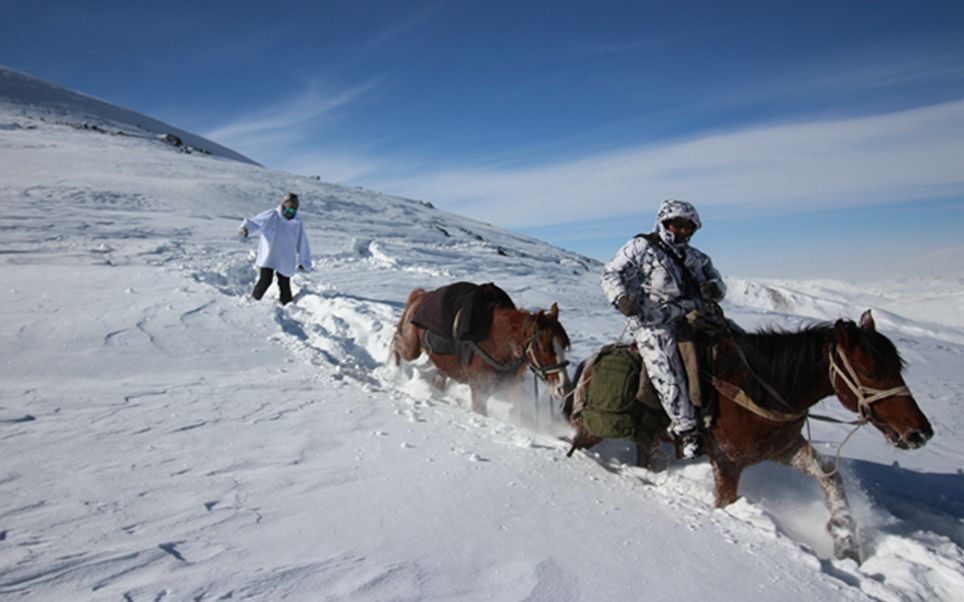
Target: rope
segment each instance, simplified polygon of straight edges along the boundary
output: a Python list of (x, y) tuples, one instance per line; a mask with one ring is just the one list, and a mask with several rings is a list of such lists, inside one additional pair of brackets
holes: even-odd
[(624, 327), (615, 344), (616, 345), (620, 345), (622, 342), (623, 338), (625, 335), (629, 328), (629, 321), (627, 320), (626, 319)]
[(739, 358), (750, 374), (764, 389), (768, 393), (777, 401), (786, 408), (794, 412), (798, 411), (787, 402), (783, 398), (773, 387), (759, 376), (753, 369), (745, 355), (744, 351), (735, 338), (731, 334), (730, 339), (737, 352)]
[[(824, 478), (829, 478), (834, 476), (839, 473), (839, 469), (841, 460), (842, 449), (854, 434), (868, 422), (865, 418), (861, 420), (844, 424), (856, 424), (856, 426), (852, 429), (838, 446), (836, 451), (833, 469), (829, 472), (823, 473), (822, 467), (821, 470)], [(809, 418), (806, 423), (807, 431), (807, 437), (810, 453), (813, 460), (817, 461), (816, 452), (813, 446), (812, 434), (810, 427)], [(837, 422), (844, 423), (842, 421)]]
[[(876, 402), (889, 397), (912, 396), (909, 388), (904, 385), (897, 386), (887, 390), (883, 390), (867, 386), (862, 383), (846, 355), (839, 351), (839, 345), (835, 345), (828, 350), (830, 381), (832, 385), (838, 376), (855, 396), (861, 416), (872, 414), (871, 405)], [(844, 370), (839, 367), (835, 360), (835, 355), (840, 357)]]

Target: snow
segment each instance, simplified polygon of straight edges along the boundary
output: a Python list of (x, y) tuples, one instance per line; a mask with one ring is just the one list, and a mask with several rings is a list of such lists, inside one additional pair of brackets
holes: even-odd
[[(0, 103), (8, 115), (29, 116), (96, 132), (118, 136), (130, 136), (153, 139), (168, 139), (169, 144), (179, 140), (178, 149), (184, 152), (199, 152), (233, 159), (250, 163), (254, 162), (240, 154), (195, 134), (183, 130), (142, 114), (115, 106), (98, 99), (37, 79), (25, 74), (0, 66)], [(0, 127), (17, 128), (25, 126), (13, 121)]]
[[(841, 451), (844, 475), (861, 533), (864, 563), (833, 560), (821, 493), (815, 483), (781, 466), (763, 464), (746, 472), (738, 503), (714, 509), (708, 463), (671, 461), (658, 473), (628, 465), (632, 449), (620, 441), (566, 459), (565, 432), (543, 391), (534, 421), (506, 401), (491, 403), (491, 418), (471, 413), (465, 386), (432, 389), (432, 368), (423, 360), (397, 369), (386, 362), (397, 319), (410, 290), (462, 280), (495, 281), (528, 309), (560, 303), (560, 318), (574, 341), (569, 357), (577, 361), (622, 335), (623, 323), (600, 293), (598, 263), (526, 237), (432, 208), (431, 204), (271, 171), (224, 153), (188, 154), (151, 136), (111, 136), (75, 123), (100, 119), (126, 129), (126, 112), (35, 80), (12, 90), (0, 76), (0, 297), (5, 313), (0, 326), (0, 594), (11, 599), (160, 600), (596, 600), (607, 599), (846, 600), (955, 600), (964, 589), (964, 481), (961, 442), (964, 339), (961, 282), (927, 280), (858, 286), (845, 283), (731, 280), (726, 312), (747, 328), (857, 317), (868, 307), (908, 361), (906, 379), (937, 433), (922, 450), (900, 452), (869, 427), (859, 431)], [(254, 243), (234, 235), (241, 217), (272, 207), (289, 190), (297, 193), (317, 264), (315, 271), (294, 276), (295, 304), (281, 308), (274, 286), (260, 303), (245, 297), (254, 282)], [(849, 428), (814, 422), (811, 435), (819, 449), (833, 456)], [(39, 86), (58, 107), (60, 120), (32, 104)], [(817, 411), (841, 417), (850, 415), (830, 398)]]

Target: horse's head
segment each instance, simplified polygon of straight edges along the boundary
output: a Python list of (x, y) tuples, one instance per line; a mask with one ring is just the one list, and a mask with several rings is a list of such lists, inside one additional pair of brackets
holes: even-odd
[(555, 302), (548, 312), (541, 310), (534, 314), (525, 353), (528, 366), (536, 375), (547, 383), (550, 396), (556, 399), (563, 399), (569, 387), (569, 378), (567, 368), (568, 362), (565, 358), (565, 352), (570, 346), (570, 339), (558, 319), (558, 306)]
[(886, 337), (876, 331), (874, 321), (869, 310), (862, 315), (859, 326), (851, 321), (838, 320), (835, 325), (835, 344), (830, 347), (830, 379), (836, 393), (843, 404), (879, 429), (891, 444), (903, 449), (913, 449), (923, 446), (934, 434), (927, 418), (921, 411), (901, 376), (903, 361), (893, 343)]

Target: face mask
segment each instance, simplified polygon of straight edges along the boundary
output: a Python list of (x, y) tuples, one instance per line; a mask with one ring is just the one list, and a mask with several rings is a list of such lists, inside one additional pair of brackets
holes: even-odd
[(284, 217), (290, 220), (296, 215), (297, 209), (293, 207), (284, 206), (282, 209), (282, 213)]

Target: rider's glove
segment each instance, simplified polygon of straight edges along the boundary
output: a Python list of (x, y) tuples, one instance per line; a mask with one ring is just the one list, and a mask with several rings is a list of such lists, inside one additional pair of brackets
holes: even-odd
[(618, 295), (616, 301), (616, 305), (619, 311), (626, 316), (637, 316), (640, 311), (640, 306), (636, 297), (630, 293)]
[(706, 332), (711, 334), (718, 333), (725, 330), (726, 326), (719, 317), (711, 313), (705, 313), (699, 310), (692, 310), (686, 314), (685, 318), (695, 332)]
[(717, 281), (707, 281), (700, 284), (700, 293), (703, 298), (709, 301), (716, 302), (723, 298), (723, 292)]

